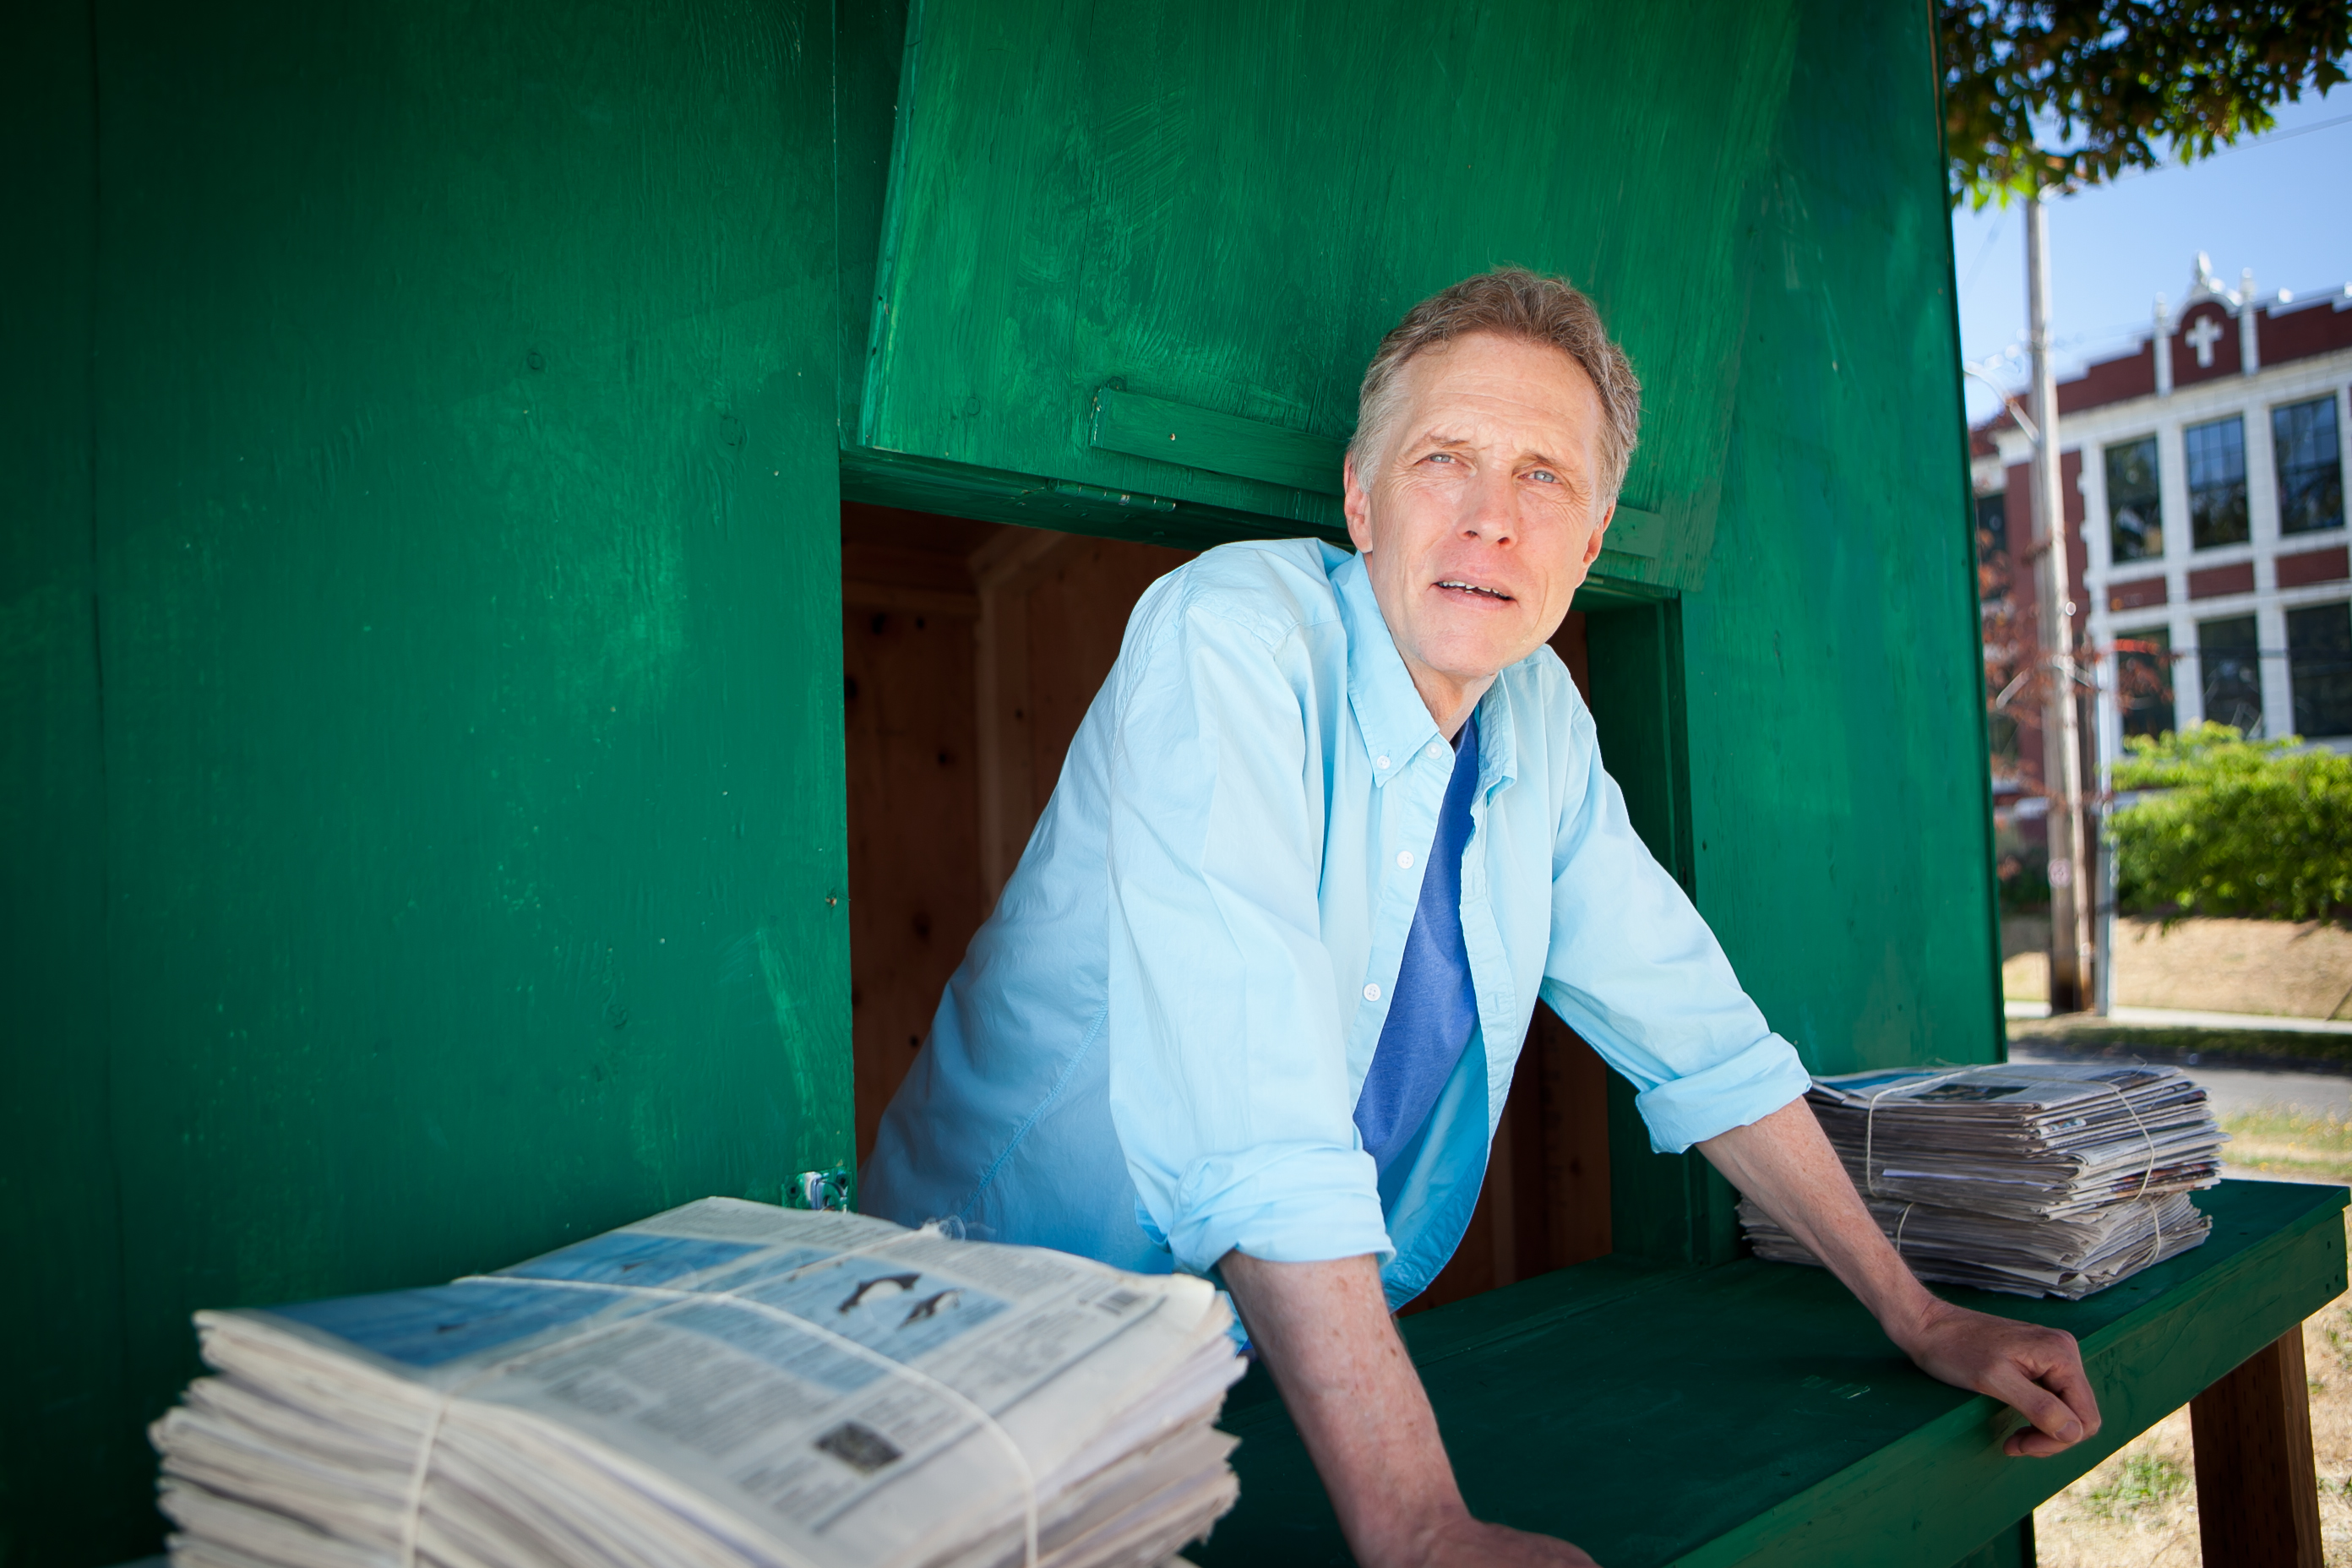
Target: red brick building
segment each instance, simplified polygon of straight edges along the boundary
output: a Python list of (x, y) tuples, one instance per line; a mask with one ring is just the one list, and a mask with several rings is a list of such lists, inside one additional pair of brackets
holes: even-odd
[[(2189, 292), (2177, 309), (2159, 297), (2151, 331), (2128, 353), (2095, 362), (2057, 387), (2066, 550), (2081, 655), (2097, 680), (2085, 732), (2090, 764), (2119, 755), (2124, 737), (2216, 720), (2258, 735), (2296, 735), (2352, 745), (2352, 554), (2347, 554), (2345, 503), (2347, 426), (2352, 425), (2352, 284), (2321, 296), (2257, 295), (2249, 273), (2236, 289), (2222, 287), (2200, 255)], [(2037, 612), (2029, 440), (2007, 410), (1972, 431), (1998, 801), (2033, 816), (2041, 790), (2042, 752), (2032, 650)]]

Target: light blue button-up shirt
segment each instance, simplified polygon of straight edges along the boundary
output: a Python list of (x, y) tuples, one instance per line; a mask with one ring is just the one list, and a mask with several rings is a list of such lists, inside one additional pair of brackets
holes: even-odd
[(1416, 1139), (1380, 1173), (1351, 1118), (1385, 1020), (1454, 756), (1414, 689), (1358, 557), (1318, 542), (1235, 543), (1210, 552), (1153, 584), (1132, 615), (1119, 658), (1073, 742), (1055, 793), (1013, 877), (946, 990), (927, 1044), (886, 1115), (861, 1184), (863, 1207), (906, 1223), (954, 1215), (977, 1236), (1064, 1248), (1134, 1269), (1207, 1271), (1231, 1248), (1278, 1262), (1379, 1254), (1392, 1304), (1416, 1295), (1451, 1256), (1471, 1215), (1517, 1054), (1538, 996), (1633, 1083), (1655, 1147), (1671, 1152), (1760, 1118), (1806, 1092), (1806, 1071), (1741, 989), (1711, 931), (1630, 827), (1621, 792), (1601, 769), (1591, 720), (1559, 658), (1547, 647), (1502, 672), (1476, 709), (1483, 752), (1460, 887), (1462, 924), (1476, 998), (1479, 1028)]

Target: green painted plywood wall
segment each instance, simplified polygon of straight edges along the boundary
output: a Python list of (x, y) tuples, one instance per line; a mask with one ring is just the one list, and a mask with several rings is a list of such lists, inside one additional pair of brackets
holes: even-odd
[(789, 1174), (851, 1152), (840, 740), (831, 21), (792, 4), (247, 5), (228, 16), (110, 0), (11, 25), (43, 54), (12, 57), (8, 154), (39, 209), (10, 237), (5, 635), (12, 989), (29, 1001), (8, 1048), (0, 1155), (12, 1257), (50, 1283), (10, 1295), (4, 1324), (10, 1386), (37, 1391), (37, 1416), (8, 1424), (0, 1562), (91, 1564), (153, 1548), (142, 1426), (194, 1369), (189, 1310), (440, 1279), (714, 1191), (777, 1199)]
[(24, 1260), (38, 1289), (11, 1292), (0, 1325), (9, 1381), (23, 1404), (0, 1428), (0, 1563), (68, 1562), (63, 1538), (44, 1516), (61, 1483), (77, 1490), (78, 1529), (100, 1517), (146, 1512), (139, 1489), (145, 1444), (123, 1394), (118, 1173), (109, 1155), (102, 942), (104, 803), (100, 663), (95, 610), (90, 430), (95, 158), (89, 17), (70, 6), (34, 8), (12, 20), (0, 60), (0, 187), (10, 195), (0, 233), (0, 807), (7, 826), (0, 911), (0, 968), (10, 1001), (8, 1038), (0, 1047), (0, 1255)]
[(1708, 588), (1681, 602), (1698, 901), (1767, 1013), (1822, 1072), (1887, 1063), (1996, 1060), (2001, 1046), (1978, 645), (1949, 240), (1929, 8), (1812, 0), (1802, 7), (1794, 72), (1767, 189)]
[[(1810, 0), (1801, 7), (1790, 88), (1756, 205), (1746, 327), (1708, 582), (1676, 604), (1684, 771), (1611, 752), (1631, 791), (1689, 796), (1678, 844), (1653, 843), (1684, 877), (1767, 1016), (1824, 1073), (1892, 1063), (1992, 1061), (2002, 1052), (1976, 626), (1951, 269), (1929, 10)], [(1697, 1260), (1729, 1257), (1738, 1243), (1731, 1190), (1700, 1158), (1650, 1155), (1623, 1084), (1612, 1100), (1616, 1233), (1621, 1249)], [(1595, 617), (1594, 669), (1610, 658)], [(1639, 616), (1616, 613), (1620, 644)]]

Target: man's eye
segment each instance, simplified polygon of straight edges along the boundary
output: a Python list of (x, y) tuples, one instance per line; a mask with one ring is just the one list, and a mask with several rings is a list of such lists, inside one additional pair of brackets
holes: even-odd
[(1556, 484), (1559, 482), (1558, 476), (1553, 471), (1547, 469), (1538, 469), (1529, 471), (1528, 477), (1544, 482)]
[(1423, 460), (1430, 462), (1441, 462), (1450, 464), (1456, 460), (1452, 454), (1441, 451), (1429, 454)]

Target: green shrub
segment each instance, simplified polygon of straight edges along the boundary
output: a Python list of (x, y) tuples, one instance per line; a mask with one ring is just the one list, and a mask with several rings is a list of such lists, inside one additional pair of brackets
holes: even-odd
[(2328, 752), (2300, 750), (2297, 741), (2246, 742), (2234, 728), (2209, 723), (2193, 730), (2127, 742), (2132, 754), (2115, 768), (2116, 788), (2162, 791), (2113, 817), (2120, 896), (2128, 906), (2163, 910), (2170, 921), (2192, 915), (2231, 915), (2294, 920), (2340, 918), (2352, 911), (2352, 759)]

